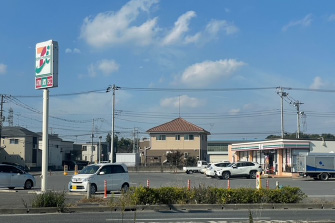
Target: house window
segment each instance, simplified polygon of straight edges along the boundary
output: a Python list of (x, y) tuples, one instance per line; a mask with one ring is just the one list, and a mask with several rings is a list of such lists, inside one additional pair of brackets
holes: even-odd
[(83, 146), (82, 149), (82, 151), (87, 151), (87, 146)]
[(180, 140), (180, 135), (175, 135), (175, 140), (179, 140), (178, 141)]
[(188, 141), (189, 140), (194, 140), (194, 135), (186, 135), (185, 134), (184, 139)]
[(156, 135), (156, 140), (161, 141), (162, 140), (166, 140), (166, 135), (158, 135), (157, 137)]
[(10, 139), (10, 144), (18, 144), (19, 142), (19, 140), (17, 139)]

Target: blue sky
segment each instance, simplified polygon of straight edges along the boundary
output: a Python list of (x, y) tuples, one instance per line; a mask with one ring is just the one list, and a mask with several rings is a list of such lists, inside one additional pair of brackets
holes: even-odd
[(8, 117), (10, 107), (14, 112), (13, 124), (22, 126), (34, 131), (42, 131), (42, 90), (35, 90), (34, 81), (35, 47), (37, 43), (52, 39), (59, 43), (59, 87), (50, 89), (50, 132), (59, 134), (62, 138), (79, 142), (89, 141), (92, 128), (96, 136), (105, 136), (111, 129), (112, 94), (105, 92), (108, 86), (114, 84), (120, 87), (116, 92), (116, 105), (115, 130), (120, 137), (131, 137), (135, 127), (143, 138), (147, 129), (175, 119), (179, 116), (213, 133), (208, 140), (223, 139), (263, 139), (269, 134), (281, 134), (280, 101), (276, 87), (286, 87), (292, 89), (284, 89), (290, 96), (284, 100), (284, 126), (286, 132), (293, 133), (297, 130), (296, 107), (291, 103), (298, 101), (303, 103), (300, 108), (305, 114), (301, 123), (301, 130), (306, 133), (335, 133), (334, 93), (335, 89), (334, 71), (335, 3), (331, 1), (265, 1), (178, 0), (88, 1), (70, 1), (60, 0), (55, 3), (40, 0), (34, 1), (13, 0), (0, 2), (0, 94), (11, 95), (4, 105), (4, 116)]

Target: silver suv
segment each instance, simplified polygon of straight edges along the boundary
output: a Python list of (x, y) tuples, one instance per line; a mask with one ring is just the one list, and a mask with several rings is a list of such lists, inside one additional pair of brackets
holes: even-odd
[(255, 162), (241, 161), (239, 162), (233, 163), (227, 166), (222, 168), (216, 172), (217, 176), (221, 179), (228, 179), (231, 177), (246, 177), (251, 179), (255, 179), (256, 177), (257, 172), (263, 173), (262, 172), (262, 170), (261, 165)]
[(93, 195), (95, 192), (104, 191), (104, 185), (105, 179), (107, 182), (107, 191), (127, 191), (129, 188), (129, 177), (128, 170), (126, 165), (122, 163), (100, 163), (98, 164), (94, 164), (86, 166), (78, 175), (74, 175), (69, 183), (68, 187), (70, 192), (77, 191), (87, 191), (89, 185), (91, 186), (90, 190)]

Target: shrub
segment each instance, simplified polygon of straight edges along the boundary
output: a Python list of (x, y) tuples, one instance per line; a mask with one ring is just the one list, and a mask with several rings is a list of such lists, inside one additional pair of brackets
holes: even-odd
[(47, 191), (47, 192), (41, 194), (37, 194), (33, 199), (32, 203), (32, 207), (58, 207), (61, 212), (64, 209), (65, 205), (65, 193), (63, 192), (60, 193), (60, 192)]
[(227, 204), (260, 203), (296, 203), (307, 197), (299, 188), (293, 187), (285, 187), (281, 189), (260, 189), (260, 190), (248, 188), (228, 189), (208, 187), (199, 186), (191, 189), (184, 188), (164, 187), (155, 189), (151, 188), (140, 187), (131, 189), (131, 199), (134, 204), (146, 205), (159, 204)]

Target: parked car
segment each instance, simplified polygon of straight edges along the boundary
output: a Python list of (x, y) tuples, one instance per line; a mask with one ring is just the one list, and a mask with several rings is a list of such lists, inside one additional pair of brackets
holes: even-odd
[(207, 168), (206, 173), (205, 171), (206, 176), (211, 177), (216, 177), (216, 171), (222, 168), (222, 167), (226, 167), (231, 163), (228, 161), (223, 161), (225, 162), (212, 163), (210, 167)]
[(6, 164), (10, 165), (15, 166), (20, 169), (26, 172), (29, 172), (29, 168), (26, 166), (21, 165), (17, 163), (6, 162), (2, 162), (2, 164)]
[(206, 170), (210, 167), (212, 163), (208, 163), (206, 167), (203, 167), (200, 171), (200, 173), (205, 174)]
[(30, 189), (36, 185), (36, 181), (33, 175), (30, 174), (13, 165), (4, 164), (0, 164), (0, 187), (5, 187), (10, 189), (14, 189), (16, 187), (22, 187), (25, 189)]
[(241, 161), (239, 162), (233, 163), (221, 169), (216, 172), (217, 176), (221, 179), (228, 179), (231, 177), (245, 177), (253, 179), (257, 178), (256, 177), (257, 172), (263, 173), (262, 172), (262, 166), (255, 162)]
[(122, 163), (101, 163), (97, 164), (92, 164), (87, 166), (76, 175), (74, 175), (68, 185), (69, 192), (78, 191), (87, 191), (90, 182), (90, 190), (92, 194), (104, 191), (104, 181), (107, 180), (107, 191), (127, 191), (129, 188), (129, 177), (128, 170), (126, 165)]

